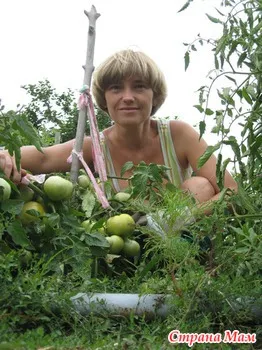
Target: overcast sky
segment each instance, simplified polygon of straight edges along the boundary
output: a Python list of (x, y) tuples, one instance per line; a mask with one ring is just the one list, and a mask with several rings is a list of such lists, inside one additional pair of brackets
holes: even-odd
[[(177, 13), (187, 0), (95, 0), (91, 1), (85, 0), (1, 0), (0, 5), (1, 18), (0, 23), (1, 52), (0, 57), (0, 97), (7, 110), (11, 108), (15, 109), (18, 103), (26, 103), (27, 99), (24, 91), (19, 86), (27, 84), (35, 84), (40, 80), (47, 79), (61, 92), (69, 88), (77, 91), (83, 85), (83, 71), (82, 66), (85, 62), (87, 39), (88, 19), (84, 14), (84, 10), (90, 10), (93, 3), (101, 16), (97, 21), (97, 31), (94, 63), (95, 67), (117, 50), (134, 47), (143, 51), (154, 59), (166, 76), (168, 88), (168, 97), (162, 108), (157, 112), (157, 116), (178, 116), (192, 125), (198, 123), (201, 119), (201, 114), (192, 106), (198, 103), (198, 95), (195, 91), (202, 85), (206, 84), (206, 75), (213, 66), (213, 56), (209, 48), (200, 48), (199, 52), (194, 52), (191, 56), (191, 63), (186, 73), (184, 69), (184, 59), (185, 47), (182, 42), (192, 42), (199, 32), (205, 38), (216, 38), (220, 36), (222, 27), (209, 21), (205, 14), (217, 15), (215, 8), (219, 6), (219, 0), (194, 0), (187, 10)], [(208, 143), (214, 143), (214, 136), (206, 135)]]

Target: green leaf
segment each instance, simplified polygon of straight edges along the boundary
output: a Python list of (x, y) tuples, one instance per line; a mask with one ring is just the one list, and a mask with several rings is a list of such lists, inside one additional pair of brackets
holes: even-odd
[(184, 10), (189, 6), (192, 1), (193, 0), (188, 0), (182, 7), (178, 12), (178, 13), (183, 11)]
[(18, 149), (17, 147), (14, 151), (15, 153), (15, 157), (16, 165), (17, 169), (20, 170), (21, 155), (21, 151), (19, 146)]
[(201, 114), (204, 110), (204, 108), (200, 105), (195, 105), (192, 107), (196, 107), (194, 108), (198, 109), (198, 110)]
[(150, 178), (154, 181), (160, 182), (161, 184), (162, 180), (162, 177), (160, 169), (157, 164), (150, 163), (149, 166), (149, 174)]
[(247, 102), (248, 102), (251, 106), (253, 102), (252, 101), (252, 100), (247, 91), (244, 87), (242, 90), (242, 95)]
[(127, 161), (129, 162), (126, 162), (123, 166), (121, 170), (121, 177), (123, 177), (123, 175), (124, 175), (126, 171), (130, 170), (134, 167), (134, 163), (131, 161)]
[(17, 116), (14, 123), (14, 127), (16, 126), (22, 136), (23, 136), (28, 140), (30, 144), (34, 145), (39, 151), (43, 151), (41, 149), (41, 145), (39, 139), (39, 137), (32, 123), (28, 121), (25, 115), (17, 115)]
[(219, 149), (221, 144), (220, 145), (220, 142), (213, 146), (208, 146), (206, 150), (203, 155), (199, 158), (197, 164), (197, 168), (200, 169), (208, 160), (213, 154), (215, 151)]
[(147, 274), (150, 270), (152, 270), (161, 259), (161, 255), (159, 255), (155, 254), (151, 260), (146, 264), (144, 268), (140, 271), (139, 276), (139, 281), (142, 281), (143, 279)]
[(103, 235), (97, 232), (93, 232), (95, 233), (86, 233), (85, 237), (85, 241), (88, 246), (94, 246), (106, 248), (110, 247), (110, 245), (108, 241), (107, 241)]
[(243, 247), (235, 249), (235, 253), (241, 253), (239, 254), (245, 253), (243, 254), (248, 253), (249, 249), (249, 247)]
[[(217, 42), (215, 53), (216, 54), (217, 54), (221, 51), (223, 52), (227, 42), (227, 36), (223, 35)], [(223, 66), (222, 62), (221, 61), (221, 66)]]
[(27, 234), (20, 221), (16, 220), (18, 221), (13, 221), (7, 228), (7, 232), (9, 233), (12, 238), (14, 243), (21, 246), (22, 247), (26, 248), (27, 247), (31, 247), (31, 243), (28, 237), (27, 238)]
[(219, 132), (219, 128), (216, 126), (215, 126), (211, 129), (211, 133), (213, 133), (217, 134)]
[(254, 151), (258, 149), (259, 149), (262, 144), (262, 135), (260, 135), (256, 137), (254, 142), (252, 143), (251, 144), (249, 147), (252, 151)]
[(257, 34), (262, 27), (262, 20), (260, 20), (258, 24), (254, 27), (252, 31), (252, 35), (253, 35)]
[(208, 108), (206, 108), (205, 113), (207, 115), (213, 115), (214, 113), (214, 111)]
[(245, 52), (243, 52), (239, 57), (237, 62), (237, 66), (240, 67), (241, 67), (241, 66), (243, 62), (246, 58), (247, 57), (247, 53)]
[(190, 56), (188, 51), (187, 51), (184, 56), (185, 67), (185, 71), (186, 71), (189, 65), (190, 61)]
[(218, 13), (222, 16), (225, 16), (223, 13), (216, 8), (215, 8)]
[(225, 75), (226, 78), (233, 82), (234, 82), (235, 85), (237, 85), (237, 83), (235, 79), (227, 75)]
[(24, 204), (24, 201), (17, 199), (10, 199), (5, 201), (4, 200), (1, 204), (1, 207), (3, 211), (7, 212), (13, 215), (17, 215), (20, 214), (21, 211)]
[(206, 128), (206, 123), (204, 121), (200, 121), (199, 126), (200, 135), (199, 139), (201, 139), (201, 138), (205, 132)]
[(48, 224), (50, 227), (55, 228), (60, 222), (60, 215), (56, 213), (46, 213), (45, 217), (44, 218), (44, 222)]
[(216, 53), (214, 56), (215, 63), (215, 67), (218, 71), (219, 67), (219, 63)]
[(223, 179), (221, 175), (221, 167), (222, 159), (222, 155), (223, 154), (219, 153), (217, 159), (216, 168), (216, 172), (217, 184), (220, 190), (222, 190), (223, 186)]
[(94, 194), (91, 190), (87, 189), (86, 189), (82, 196), (82, 208), (85, 213), (86, 217), (89, 218), (92, 214), (92, 212), (94, 208), (96, 201), (95, 195)]
[(221, 168), (222, 177), (224, 178), (226, 169), (231, 160), (232, 159), (228, 158), (224, 160)]
[(205, 15), (210, 19), (208, 20), (212, 21), (214, 23), (218, 23), (222, 24), (222, 22), (217, 18), (213, 17), (208, 14)]

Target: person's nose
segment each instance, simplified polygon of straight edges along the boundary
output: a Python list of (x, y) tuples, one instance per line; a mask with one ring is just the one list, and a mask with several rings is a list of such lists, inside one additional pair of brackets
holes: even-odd
[(130, 103), (134, 101), (134, 95), (132, 89), (131, 89), (127, 87), (123, 90), (123, 94), (122, 98), (125, 103)]

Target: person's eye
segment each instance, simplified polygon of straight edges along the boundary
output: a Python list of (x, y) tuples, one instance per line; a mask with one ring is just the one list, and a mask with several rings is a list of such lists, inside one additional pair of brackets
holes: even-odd
[(137, 83), (136, 85), (135, 83), (135, 88), (139, 90), (147, 89), (146, 88), (146, 84), (142, 83)]
[(113, 84), (109, 86), (108, 90), (115, 91), (119, 91), (121, 88), (122, 87), (118, 84)]

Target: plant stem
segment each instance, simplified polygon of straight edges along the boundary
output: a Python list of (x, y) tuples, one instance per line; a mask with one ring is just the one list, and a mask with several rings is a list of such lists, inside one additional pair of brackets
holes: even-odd
[(34, 184), (30, 182), (28, 185), (28, 187), (32, 189), (32, 190), (40, 195), (41, 195), (41, 197), (45, 198), (45, 193), (35, 185)]

